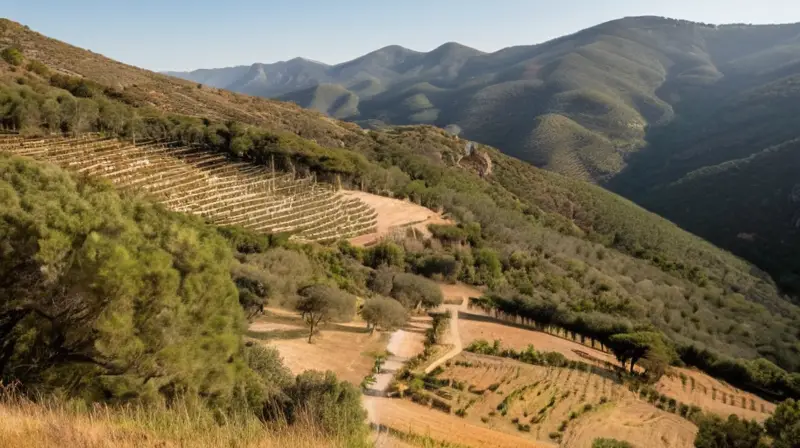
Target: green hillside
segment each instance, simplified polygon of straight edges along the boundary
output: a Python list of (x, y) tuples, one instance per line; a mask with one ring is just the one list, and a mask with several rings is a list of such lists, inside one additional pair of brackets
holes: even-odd
[[(357, 110), (342, 111), (334, 97), (321, 105), (311, 98), (292, 98), (300, 105), (322, 111), (335, 110), (334, 115), (370, 127), (403, 124), (429, 124), (461, 130), (461, 136), (499, 148), (505, 153), (570, 177), (598, 183), (655, 211), (694, 232), (744, 256), (771, 272), (793, 295), (799, 291), (800, 262), (782, 257), (777, 248), (792, 238), (788, 222), (740, 225), (726, 217), (745, 215), (751, 211), (743, 205), (793, 189), (794, 183), (788, 179), (768, 191), (765, 184), (755, 183), (746, 192), (753, 200), (737, 201), (743, 191), (736, 184), (715, 185), (715, 197), (726, 204), (726, 213), (703, 214), (705, 225), (685, 210), (707, 209), (708, 199), (669, 186), (693, 171), (743, 159), (799, 137), (800, 116), (795, 111), (800, 88), (800, 24), (772, 25), (712, 25), (655, 17), (631, 17), (605, 23), (538, 45), (511, 47), (487, 55), (452, 43), (425, 54), (392, 46), (329, 69), (323, 82), (347, 85), (355, 81), (347, 76), (371, 76), (382, 89), (360, 98)], [(745, 248), (735, 236), (741, 233), (762, 235), (758, 251)], [(779, 216), (792, 215), (792, 207), (784, 202)], [(664, 189), (673, 192), (665, 198)]]
[[(682, 230), (670, 222), (596, 185), (543, 170), (484, 145), (476, 145), (432, 126), (410, 126), (368, 131), (289, 104), (229, 93), (137, 69), (36, 34), (13, 22), (2, 23), (3, 46), (13, 41), (22, 60), (0, 63), (0, 125), (28, 136), (63, 132), (74, 134), (98, 132), (139, 141), (157, 139), (197, 145), (241, 161), (259, 164), (275, 163), (277, 168), (315, 174), (319, 181), (341, 182), (343, 186), (409, 199), (449, 214), (459, 225), (434, 229), (437, 241), (422, 242), (412, 235), (373, 249), (359, 250), (346, 244), (297, 248), (320, 265), (323, 280), (355, 294), (368, 295), (366, 283), (373, 270), (384, 263), (414, 274), (487, 287), (491, 293), (548, 310), (562, 322), (595, 330), (612, 326), (614, 331), (659, 330), (684, 355), (707, 349), (708, 357), (685, 359), (707, 369), (713, 366), (740, 376), (726, 379), (782, 396), (794, 394), (786, 373), (770, 363), (747, 364), (733, 358), (764, 359), (792, 372), (800, 368), (800, 309), (780, 293), (771, 278), (756, 267)], [(403, 107), (422, 111), (437, 102), (435, 88), (425, 93), (416, 90)], [(559, 116), (549, 126), (567, 126), (575, 132), (590, 132), (590, 122)], [(763, 376), (752, 373), (767, 365), (780, 381), (766, 384)]]

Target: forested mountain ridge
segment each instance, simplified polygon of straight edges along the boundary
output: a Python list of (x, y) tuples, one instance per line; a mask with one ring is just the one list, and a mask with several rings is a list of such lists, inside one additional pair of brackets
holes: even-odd
[[(102, 132), (128, 139), (156, 139), (200, 145), (240, 160), (263, 164), (275, 160), (277, 167), (317, 173), (319, 180), (341, 181), (343, 185), (412, 200), (433, 208), (443, 208), (460, 225), (440, 230), (437, 243), (398, 241), (399, 267), (414, 273), (485, 286), (498, 293), (551, 311), (566, 321), (594, 328), (609, 325), (631, 329), (656, 328), (678, 347), (703, 347), (721, 355), (722, 365), (739, 365), (726, 356), (753, 359), (763, 357), (791, 371), (800, 367), (800, 310), (778, 291), (769, 276), (742, 260), (682, 230), (675, 225), (598, 186), (542, 170), (481, 144), (474, 145), (433, 126), (412, 126), (368, 131), (289, 104), (230, 93), (134, 68), (45, 37), (12, 22), (3, 21), (0, 44), (12, 57), (0, 64), (2, 125), (24, 134)], [(337, 245), (318, 257), (337, 266), (328, 279), (355, 293), (363, 293), (364, 269), (374, 269), (367, 254)], [(486, 158), (491, 161), (491, 174), (485, 168)]]
[[(398, 48), (382, 50), (339, 66), (370, 68), (352, 71), (344, 78), (326, 75), (313, 85), (297, 85), (298, 91), (281, 94), (280, 98), (366, 126), (426, 123), (462, 132), (461, 136), (500, 148), (504, 152), (547, 169), (600, 184), (639, 203), (695, 233), (750, 260), (769, 271), (793, 294), (800, 290), (800, 264), (789, 249), (799, 244), (793, 193), (799, 185), (789, 174), (744, 188), (727, 176), (716, 176), (714, 184), (705, 186), (710, 196), (691, 194), (688, 182), (678, 189), (672, 185), (692, 173), (748, 158), (800, 137), (797, 109), (800, 81), (800, 24), (768, 25), (712, 25), (654, 17), (631, 17), (605, 23), (542, 44), (512, 47), (488, 54), (450, 44), (426, 54)], [(753, 205), (766, 200), (770, 203), (760, 220), (739, 220), (739, 216), (752, 215)], [(761, 158), (765, 171), (753, 171), (754, 180), (772, 169), (764, 165), (775, 157)], [(720, 213), (705, 214), (712, 207)]]

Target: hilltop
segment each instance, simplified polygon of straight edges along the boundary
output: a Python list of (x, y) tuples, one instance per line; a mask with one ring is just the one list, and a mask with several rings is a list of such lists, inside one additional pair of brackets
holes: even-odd
[[(463, 137), (499, 148), (505, 153), (564, 175), (597, 183), (639, 203), (699, 235), (754, 262), (772, 273), (792, 294), (800, 290), (800, 264), (785, 250), (800, 243), (796, 223), (798, 207), (793, 195), (798, 185), (790, 175), (744, 187), (727, 175), (716, 176), (711, 198), (690, 193), (685, 177), (739, 162), (798, 139), (798, 115), (792, 112), (800, 91), (800, 24), (766, 25), (714, 25), (655, 17), (629, 17), (602, 24), (537, 45), (521, 45), (486, 54), (451, 42), (426, 54), (391, 46), (352, 61), (325, 68), (323, 77), (311, 72), (294, 92), (273, 95), (302, 106), (369, 127), (404, 124), (429, 124), (458, 131)], [(777, 160), (773, 157), (759, 157), (761, 169), (747, 168), (755, 181), (780, 168), (763, 165)], [(740, 220), (736, 217), (753, 215), (754, 205), (769, 197), (769, 206), (759, 208), (760, 220)], [(237, 84), (217, 84), (213, 79), (197, 80), (236, 90)], [(194, 74), (175, 74), (194, 79)]]
[[(443, 210), (460, 226), (434, 235), (447, 243), (442, 246), (404, 243), (405, 267), (417, 273), (491, 287), (499, 292), (524, 294), (558, 310), (562, 319), (597, 322), (610, 318), (638, 326), (657, 328), (678, 346), (696, 346), (733, 357), (753, 359), (761, 356), (790, 370), (800, 367), (798, 340), (800, 309), (782, 296), (769, 276), (742, 260), (682, 230), (675, 225), (598, 186), (542, 170), (488, 146), (471, 143), (432, 126), (412, 126), (369, 131), (290, 104), (223, 91), (135, 68), (48, 38), (9, 21), (3, 21), (1, 43), (19, 47), (26, 61), (20, 66), (0, 65), (4, 99), (19, 112), (3, 117), (2, 124), (32, 135), (48, 131), (86, 132), (103, 130), (127, 138), (165, 139), (201, 146), (256, 165), (274, 162), (278, 168), (314, 174), (317, 179), (379, 194), (408, 198), (427, 207)], [(38, 120), (53, 97), (68, 105), (77, 100), (81, 108), (65, 108), (45, 123)], [(460, 53), (461, 47), (450, 45), (445, 53)], [(331, 274), (345, 285), (355, 281)], [(389, 53), (402, 57), (403, 49), (389, 49)]]

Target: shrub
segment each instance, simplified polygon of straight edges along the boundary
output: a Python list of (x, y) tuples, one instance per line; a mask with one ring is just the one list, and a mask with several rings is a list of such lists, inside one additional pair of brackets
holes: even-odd
[(27, 66), (27, 70), (35, 73), (43, 77), (49, 76), (49, 68), (44, 64), (35, 60), (31, 60)]
[(367, 300), (361, 311), (362, 318), (371, 325), (372, 332), (379, 327), (387, 332), (403, 326), (407, 320), (407, 313), (404, 307), (397, 301), (393, 299), (382, 297), (378, 297)]
[(435, 308), (441, 304), (443, 300), (443, 296), (440, 288), (436, 283), (428, 279), (413, 274), (399, 273), (393, 277), (393, 284), (391, 292), (391, 296), (398, 300), (408, 309), (414, 309), (420, 307), (427, 309)]
[(716, 448), (733, 447), (760, 448), (765, 445), (760, 444), (763, 434), (763, 428), (756, 421), (748, 421), (740, 419), (735, 415), (730, 415), (725, 421), (718, 416), (714, 415), (703, 418), (698, 425), (698, 431), (695, 441), (695, 447), (700, 448)]
[(366, 412), (361, 406), (361, 392), (355, 387), (344, 381), (338, 381), (334, 373), (329, 371), (324, 373), (313, 371), (308, 371), (299, 375), (293, 385), (286, 389), (286, 394), (288, 398), (283, 407), (284, 414), (290, 423), (294, 422), (296, 418), (305, 413), (315, 422), (319, 422), (324, 429), (330, 434), (363, 434), (366, 428), (363, 422), (366, 417)]
[(21, 51), (17, 48), (11, 47), (7, 47), (0, 52), (0, 56), (4, 60), (9, 64), (16, 67), (21, 66), (24, 61), (24, 57)]

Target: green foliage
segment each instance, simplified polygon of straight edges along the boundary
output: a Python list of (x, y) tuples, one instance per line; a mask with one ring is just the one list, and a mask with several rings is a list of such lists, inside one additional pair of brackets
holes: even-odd
[(665, 343), (662, 336), (658, 333), (652, 332), (617, 333), (609, 338), (608, 344), (612, 351), (623, 366), (630, 360), (630, 371), (634, 374), (634, 367), (639, 360), (643, 360), (643, 366), (652, 382), (656, 382), (663, 374), (667, 366), (675, 357), (674, 350)]
[(593, 439), (592, 448), (635, 448), (629, 442), (621, 441), (614, 439), (603, 438)]
[(193, 218), (165, 212), (162, 208), (130, 198), (122, 198), (106, 183), (73, 178), (58, 169), (14, 157), (0, 156), (0, 276), (6, 280), (0, 284), (0, 296), (7, 298), (0, 306), (1, 373), (6, 380), (18, 379), (28, 386), (82, 395), (89, 400), (106, 399), (116, 400), (151, 399), (159, 394), (198, 393), (212, 401), (225, 403), (231, 399), (240, 365), (242, 315), (235, 287), (227, 271), (232, 258), (226, 243), (214, 229)]
[(24, 61), (24, 57), (22, 52), (20, 49), (13, 47), (8, 47), (0, 51), (0, 57), (9, 64), (13, 66), (21, 66)]
[(756, 421), (748, 421), (740, 419), (735, 415), (731, 415), (725, 420), (715, 416), (708, 416), (701, 421), (698, 426), (698, 432), (694, 443), (696, 448), (765, 448), (768, 446), (763, 439), (763, 429)]
[(350, 321), (355, 313), (355, 297), (352, 295), (337, 288), (321, 284), (314, 284), (302, 288), (299, 292), (300, 296), (296, 304), (296, 310), (300, 313), (303, 320), (309, 328), (309, 336), (308, 341), (310, 344), (313, 334), (319, 325), (334, 320)]
[(376, 297), (366, 301), (361, 311), (361, 315), (364, 320), (372, 325), (372, 331), (379, 327), (385, 331), (390, 331), (402, 327), (407, 322), (407, 313), (405, 308), (397, 301), (393, 299), (382, 297)]
[(318, 423), (328, 434), (347, 437), (351, 440), (363, 440), (366, 428), (363, 422), (366, 418), (366, 412), (361, 406), (361, 391), (345, 381), (339, 381), (333, 372), (323, 372), (308, 371), (297, 376), (295, 382), (285, 390), (288, 399), (283, 403), (283, 413), (290, 423), (294, 423), (298, 417), (302, 416)]
[(31, 60), (26, 67), (28, 71), (33, 72), (43, 77), (49, 76), (49, 68), (44, 64), (39, 61)]
[(393, 284), (391, 292), (391, 296), (395, 298), (408, 309), (415, 309), (421, 307), (425, 309), (430, 309), (439, 306), (443, 300), (443, 296), (440, 288), (436, 283), (423, 277), (411, 274), (399, 273), (393, 277)]
[(385, 240), (366, 250), (364, 256), (364, 261), (365, 265), (375, 268), (384, 266), (391, 267), (404, 267), (404, 262), (405, 254), (402, 247), (388, 240)]
[(800, 443), (800, 401), (789, 399), (780, 404), (772, 415), (765, 421), (764, 425), (767, 433), (773, 439), (772, 448), (797, 448)]

